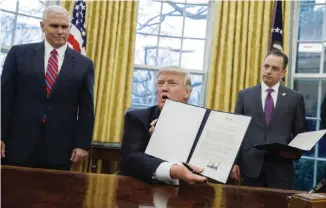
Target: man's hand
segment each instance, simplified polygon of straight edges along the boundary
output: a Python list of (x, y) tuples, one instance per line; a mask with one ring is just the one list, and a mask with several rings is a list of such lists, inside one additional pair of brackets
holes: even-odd
[(231, 178), (235, 180), (240, 180), (240, 169), (238, 165), (234, 165), (232, 171)]
[(71, 157), (71, 159), (70, 159), (73, 163), (78, 162), (82, 160), (85, 160), (86, 159), (88, 155), (88, 151), (78, 148), (74, 148), (76, 149), (73, 149)]
[(156, 122), (157, 124), (157, 119), (156, 119), (152, 121), (150, 125), (151, 125), (151, 128), (149, 130), (150, 135), (152, 135), (153, 131), (154, 133)]
[(4, 158), (5, 156), (5, 144), (2, 139), (0, 145), (0, 150), (1, 158)]
[[(199, 182), (203, 182), (207, 180), (205, 177), (198, 175), (197, 175), (193, 173), (189, 170), (182, 164), (176, 164), (172, 166), (170, 170), (170, 174), (171, 178), (175, 179), (179, 179), (184, 181), (190, 184), (193, 184)], [(189, 164), (193, 170), (197, 173), (201, 173), (204, 169), (200, 168), (197, 167)]]

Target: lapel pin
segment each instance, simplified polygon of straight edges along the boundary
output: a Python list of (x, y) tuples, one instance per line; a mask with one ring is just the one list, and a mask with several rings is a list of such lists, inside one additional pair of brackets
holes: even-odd
[(286, 96), (286, 93), (282, 93), (282, 96)]

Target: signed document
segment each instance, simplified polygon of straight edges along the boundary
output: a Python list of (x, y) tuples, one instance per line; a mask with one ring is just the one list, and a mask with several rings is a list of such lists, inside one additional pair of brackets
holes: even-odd
[(204, 169), (203, 175), (221, 182), (226, 182), (235, 160), (250, 122), (250, 117), (236, 115), (234, 114), (212, 111), (209, 116), (189, 163)]
[(173, 163), (184, 162), (189, 163), (204, 169), (203, 175), (209, 178), (213, 179), (222, 183), (226, 183), (248, 127), (252, 117), (222, 112), (214, 111), (199, 107), (173, 101), (167, 100), (163, 108), (151, 138), (145, 152), (147, 154)]

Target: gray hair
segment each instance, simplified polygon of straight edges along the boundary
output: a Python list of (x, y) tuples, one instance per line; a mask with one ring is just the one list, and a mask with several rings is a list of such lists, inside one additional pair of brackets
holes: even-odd
[(71, 18), (70, 20), (70, 15), (68, 11), (63, 7), (58, 5), (51, 5), (47, 7), (46, 7), (43, 12), (43, 16), (42, 19), (43, 21), (47, 19), (49, 13), (53, 12), (54, 13), (64, 13), (68, 15), (69, 21), (70, 23)]
[(192, 91), (192, 85), (190, 75), (186, 70), (178, 66), (166, 66), (168, 67), (164, 67), (160, 69), (158, 74), (157, 77), (158, 78), (162, 72), (172, 72), (182, 74), (184, 78), (184, 83), (186, 90)]

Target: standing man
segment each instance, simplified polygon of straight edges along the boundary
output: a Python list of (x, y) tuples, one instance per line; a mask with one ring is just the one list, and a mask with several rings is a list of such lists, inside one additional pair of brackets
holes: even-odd
[(45, 34), (44, 42), (13, 46), (6, 57), (1, 78), (1, 155), (3, 164), (40, 168), (69, 170), (72, 162), (77, 162), (87, 157), (91, 142), (94, 121), (93, 92), (93, 84), (94, 74), (92, 61), (67, 46), (67, 40), (70, 30), (70, 17), (68, 11), (60, 6), (54, 5), (45, 9), (40, 24), (42, 30)]
[(238, 95), (238, 99), (236, 104), (235, 113), (251, 116), (252, 120), (245, 137), (240, 151), (232, 172), (232, 178), (238, 180), (243, 177), (243, 184), (249, 186), (255, 186), (288, 189), (292, 188), (294, 173), (292, 159), (286, 159), (281, 155), (256, 149), (254, 146), (271, 143), (279, 143), (287, 145), (297, 134), (306, 131), (305, 118), (305, 109), (303, 96), (297, 92), (281, 85), (280, 81), (285, 75), (288, 59), (286, 55), (279, 51), (273, 51), (265, 59), (262, 70), (262, 81), (259, 85), (240, 91)]
[[(175, 185), (179, 185), (179, 179), (191, 184), (198, 182), (202, 182), (206, 180), (206, 178), (195, 174), (190, 171), (182, 164), (174, 164), (146, 154), (145, 151), (148, 144), (156, 122), (167, 98), (179, 102), (187, 103), (191, 93), (192, 89), (190, 77), (182, 68), (171, 66), (160, 70), (157, 79), (156, 89), (157, 91), (157, 105), (148, 108), (130, 111), (126, 113), (125, 118), (121, 154), (120, 170), (121, 174), (136, 177), (152, 183), (157, 183), (161, 182)], [(192, 169), (196, 172), (200, 173), (204, 170), (193, 166)]]

